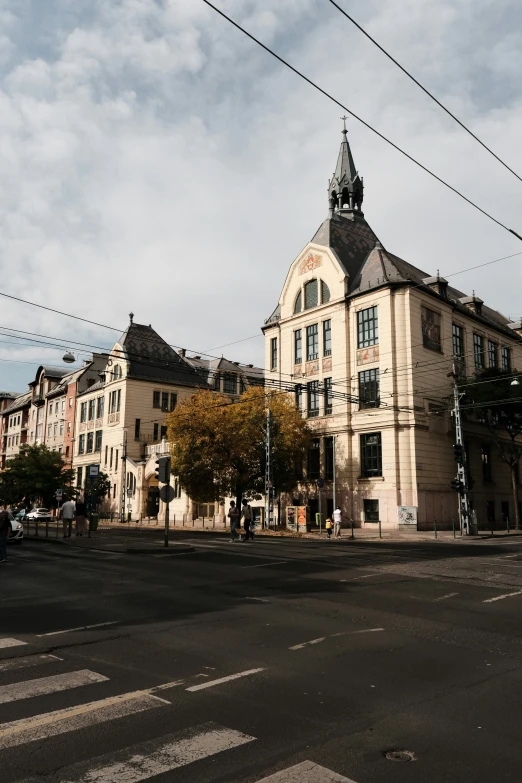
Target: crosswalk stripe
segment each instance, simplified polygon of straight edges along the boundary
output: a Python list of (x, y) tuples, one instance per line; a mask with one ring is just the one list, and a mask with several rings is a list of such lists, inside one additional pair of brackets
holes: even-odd
[(0, 687), (0, 704), (57, 692), (85, 685), (107, 681), (109, 678), (89, 670), (78, 670), (78, 671), (50, 676), (6, 685)]
[(192, 692), (216, 686), (220, 684), (251, 675), (265, 670), (262, 666), (261, 668), (258, 668), (237, 673), (214, 680), (205, 682), (186, 688), (187, 691)]
[(123, 717), (163, 706), (170, 703), (158, 697), (142, 692), (133, 692), (92, 702), (76, 706), (6, 723), (0, 724), (0, 750), (63, 734)]
[(35, 655), (10, 659), (4, 661), (0, 661), (0, 672), (5, 671), (9, 671), (26, 668), (47, 663), (58, 661), (62, 661), (63, 659), (51, 654), (42, 654), (38, 655)]
[(258, 781), (257, 783), (356, 783), (354, 781), (313, 763), (314, 762), (306, 761), (289, 768), (287, 768), (275, 774)]
[(27, 644), (26, 642), (12, 638), (0, 638), (0, 649), (8, 648), (13, 647), (25, 645)]
[[(115, 753), (102, 756), (93, 762), (81, 762), (59, 772), (53, 779), (57, 783), (136, 783), (190, 764), (255, 740), (252, 736), (212, 723), (208, 723), (197, 727), (131, 746)], [(36, 783), (40, 778), (31, 778), (23, 783)]]

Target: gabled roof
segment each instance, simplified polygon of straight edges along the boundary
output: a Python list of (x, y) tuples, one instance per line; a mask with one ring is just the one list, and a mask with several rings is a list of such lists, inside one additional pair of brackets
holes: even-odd
[(352, 214), (344, 216), (335, 213), (323, 222), (310, 242), (330, 248), (338, 260), (342, 268), (349, 277), (351, 287), (364, 262), (377, 243), (378, 238), (364, 218), (359, 215)]
[(12, 413), (22, 409), (27, 405), (30, 405), (32, 397), (32, 392), (30, 391), (18, 396), (13, 402), (2, 411), (2, 415), (4, 415)]
[(213, 385), (215, 375), (219, 373), (238, 373), (247, 377), (250, 383), (255, 384), (262, 384), (264, 381), (264, 370), (253, 365), (247, 365), (231, 361), (224, 357), (204, 359), (199, 356), (185, 358), (205, 379), (209, 385)]
[(127, 377), (131, 379), (152, 380), (166, 383), (200, 387), (206, 384), (192, 366), (166, 343), (152, 327), (132, 322), (117, 343), (124, 349), (128, 363)]

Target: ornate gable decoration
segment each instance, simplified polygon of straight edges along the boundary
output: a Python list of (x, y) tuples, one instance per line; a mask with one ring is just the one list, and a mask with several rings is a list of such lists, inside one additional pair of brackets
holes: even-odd
[(299, 275), (312, 271), (318, 267), (322, 265), (322, 257), (318, 254), (314, 254), (310, 252), (303, 260), (300, 264), (298, 270)]

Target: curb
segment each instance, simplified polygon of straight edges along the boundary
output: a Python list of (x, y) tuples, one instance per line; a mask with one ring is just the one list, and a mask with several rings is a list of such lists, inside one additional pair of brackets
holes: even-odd
[(99, 552), (107, 552), (121, 554), (138, 554), (173, 555), (190, 553), (196, 551), (194, 546), (187, 544), (181, 544), (171, 543), (168, 548), (162, 547), (150, 548), (152, 547), (136, 547), (121, 545), (96, 546), (96, 539), (94, 539), (92, 546), (85, 546), (67, 542), (62, 539), (48, 539), (39, 537), (27, 536), (23, 540), (45, 543), (62, 546), (67, 546), (77, 550), (81, 550)]

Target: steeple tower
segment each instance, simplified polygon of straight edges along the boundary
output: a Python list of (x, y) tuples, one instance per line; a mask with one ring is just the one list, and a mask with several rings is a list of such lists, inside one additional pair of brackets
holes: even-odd
[(343, 136), (335, 171), (329, 183), (328, 194), (331, 215), (335, 212), (349, 216), (356, 214), (363, 216), (361, 209), (363, 198), (363, 180), (357, 173), (349, 144), (347, 138), (346, 117), (343, 117), (344, 127), (342, 132)]

